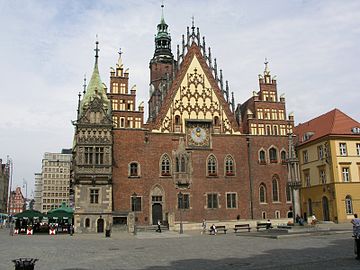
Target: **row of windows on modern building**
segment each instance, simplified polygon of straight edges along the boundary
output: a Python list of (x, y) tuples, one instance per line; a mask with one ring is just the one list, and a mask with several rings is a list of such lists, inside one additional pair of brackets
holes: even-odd
[(290, 125), (281, 125), (261, 124), (256, 124), (252, 123), (254, 124), (250, 124), (250, 134), (253, 135), (279, 135), (284, 136), (292, 133), (292, 126)]
[[(346, 156), (353, 155), (360, 156), (360, 143), (355, 143), (355, 145), (356, 153), (349, 153), (347, 147), (347, 143), (343, 142), (340, 142), (339, 145), (339, 152), (340, 156)], [(325, 145), (320, 145), (318, 146), (317, 147), (317, 160), (321, 160), (326, 159), (329, 155), (328, 151), (328, 147)], [(309, 159), (309, 154), (308, 150), (304, 150), (302, 151), (303, 163), (307, 163), (311, 161), (313, 161)]]
[[(220, 196), (220, 193), (206, 193), (206, 209), (216, 209), (221, 207), (219, 200)], [(275, 176), (272, 181), (271, 194), (271, 201), (275, 203), (281, 203), (280, 196), (281, 192), (280, 191), (279, 181)], [(226, 204), (226, 208), (230, 209), (234, 209), (238, 208), (238, 194), (235, 192), (225, 192)], [(190, 209), (191, 205), (191, 197), (190, 193), (182, 193), (177, 196), (179, 209)], [(259, 196), (259, 204), (267, 204), (269, 200), (267, 199), (268, 194), (266, 186), (264, 183), (261, 183), (258, 188)], [(131, 199), (130, 204), (132, 211), (142, 211), (142, 196), (138, 196), (134, 197), (132, 195)], [(89, 204), (97, 204), (101, 203), (99, 200), (100, 196), (99, 195), (100, 190), (97, 188), (90, 188)], [(287, 185), (284, 195), (287, 203), (291, 203), (291, 191)], [(152, 202), (162, 202), (162, 196), (152, 196)]]
[[(303, 172), (305, 184), (306, 187), (309, 187), (313, 185), (322, 184), (327, 184), (328, 182), (327, 180), (326, 169), (325, 165), (317, 168), (319, 177), (319, 181), (318, 183), (314, 182), (312, 183), (310, 175), (311, 175), (310, 170), (310, 169), (303, 170)], [(350, 167), (346, 165), (345, 166), (341, 165), (341, 178), (342, 182), (351, 182), (351, 174)], [(360, 173), (360, 166), (358, 166), (358, 169)]]

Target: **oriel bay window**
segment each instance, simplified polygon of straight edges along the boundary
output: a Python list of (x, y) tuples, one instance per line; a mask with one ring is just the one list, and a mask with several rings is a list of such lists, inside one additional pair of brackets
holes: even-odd
[(85, 147), (84, 152), (84, 160), (85, 164), (89, 165), (93, 165), (94, 164), (99, 165), (104, 164), (104, 147)]

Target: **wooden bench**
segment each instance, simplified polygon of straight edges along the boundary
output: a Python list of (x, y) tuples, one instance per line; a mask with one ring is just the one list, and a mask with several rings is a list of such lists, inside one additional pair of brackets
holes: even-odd
[(236, 224), (234, 228), (233, 228), (235, 233), (237, 233), (238, 230), (248, 230), (249, 233), (251, 229), (250, 226), (250, 224)]
[[(225, 235), (227, 231), (226, 226), (220, 225), (222, 226), (216, 226), (216, 231), (218, 232), (223, 231)], [(210, 228), (209, 233), (212, 234), (213, 234), (213, 232)]]
[(257, 224), (256, 228), (258, 232), (260, 229), (267, 229), (265, 230), (272, 228), (273, 228), (271, 224), (272, 223), (257, 223)]
[(282, 229), (292, 229), (293, 227), (294, 226), (286, 225), (278, 225), (277, 228)]

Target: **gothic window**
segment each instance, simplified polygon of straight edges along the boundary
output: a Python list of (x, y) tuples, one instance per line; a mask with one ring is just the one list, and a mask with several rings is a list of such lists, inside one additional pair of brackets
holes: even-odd
[(181, 116), (177, 115), (175, 117), (175, 125), (180, 125), (181, 124), (180, 121), (180, 117)]
[(269, 152), (270, 162), (273, 163), (277, 163), (277, 150), (273, 147), (271, 148), (270, 148)]
[(227, 202), (227, 208), (237, 208), (236, 197), (236, 193), (229, 193), (225, 194), (228, 196), (226, 198)]
[(189, 209), (190, 207), (190, 199), (189, 201), (190, 197), (189, 194), (182, 194), (182, 196), (179, 196), (179, 193), (178, 195), (178, 209)]
[(281, 152), (281, 162), (284, 163), (286, 162), (286, 152), (287, 151), (283, 150)]
[(266, 201), (266, 188), (264, 184), (261, 184), (259, 188), (259, 199), (260, 203), (266, 203), (267, 199)]
[(133, 212), (140, 212), (142, 208), (141, 205), (142, 207), (141, 197), (137, 196), (135, 197), (131, 197), (131, 208)]
[(99, 165), (104, 164), (104, 147), (95, 147), (95, 164)]
[(266, 125), (266, 135), (271, 135), (271, 126), (270, 125)]
[(85, 164), (93, 164), (93, 147), (85, 147)]
[(217, 161), (214, 155), (210, 155), (208, 158), (207, 163), (207, 168), (208, 176), (216, 176), (217, 174)]
[(216, 116), (214, 118), (214, 126), (219, 126), (220, 122), (219, 123), (219, 118), (220, 117)]
[(234, 176), (235, 174), (234, 166), (234, 162), (233, 158), (229, 155), (227, 157), (226, 155), (225, 162), (225, 175), (228, 176)]
[(272, 181), (272, 196), (273, 202), (279, 202), (279, 186), (278, 181), (275, 177)]
[(346, 214), (353, 214), (353, 211), (352, 200), (351, 196), (347, 195), (345, 199)]
[(137, 162), (133, 162), (129, 164), (129, 177), (139, 177), (140, 173), (140, 171), (139, 164)]
[(90, 203), (93, 204), (98, 204), (99, 202), (99, 189), (90, 189)]
[(171, 174), (171, 164), (170, 166), (171, 162), (169, 156), (166, 154), (164, 154), (161, 159), (161, 176), (170, 176)]
[(207, 194), (207, 208), (210, 209), (214, 209), (218, 208), (218, 194), (216, 193), (209, 193), (211, 194)]
[(259, 163), (262, 164), (266, 164), (266, 161), (265, 152), (266, 151), (262, 150), (259, 152)]

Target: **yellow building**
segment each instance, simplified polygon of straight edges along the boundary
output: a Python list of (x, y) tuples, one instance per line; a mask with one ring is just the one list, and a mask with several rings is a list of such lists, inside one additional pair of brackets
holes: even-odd
[(354, 213), (360, 213), (360, 123), (356, 121), (337, 109), (335, 109), (327, 113), (297, 126), (294, 130), (298, 140), (297, 145), (297, 154), (299, 158), (299, 162), (302, 185), (300, 192), (302, 213), (308, 217), (314, 214), (318, 220), (341, 222), (349, 222)]

